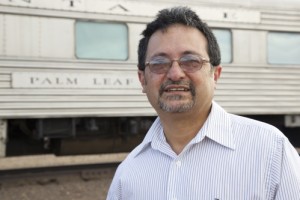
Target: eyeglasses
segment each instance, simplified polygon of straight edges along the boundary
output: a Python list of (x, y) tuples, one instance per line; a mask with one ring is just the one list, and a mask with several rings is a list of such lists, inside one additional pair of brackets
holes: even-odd
[(179, 59), (177, 60), (171, 60), (167, 58), (162, 56), (158, 56), (154, 58), (145, 64), (145, 65), (149, 67), (149, 68), (152, 73), (161, 74), (167, 73), (172, 66), (173, 62), (177, 62), (183, 71), (188, 73), (192, 73), (201, 69), (204, 63), (209, 63), (209, 61), (197, 55), (192, 55), (188, 54), (190, 55), (185, 55)]

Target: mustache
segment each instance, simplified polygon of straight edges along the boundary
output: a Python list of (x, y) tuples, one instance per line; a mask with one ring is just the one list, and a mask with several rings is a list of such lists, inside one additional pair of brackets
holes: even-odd
[(160, 86), (159, 93), (161, 96), (164, 92), (166, 87), (170, 85), (176, 85), (188, 87), (193, 97), (194, 95), (195, 97), (195, 88), (193, 84), (189, 81), (183, 81), (185, 80), (177, 81), (168, 80), (165, 82)]

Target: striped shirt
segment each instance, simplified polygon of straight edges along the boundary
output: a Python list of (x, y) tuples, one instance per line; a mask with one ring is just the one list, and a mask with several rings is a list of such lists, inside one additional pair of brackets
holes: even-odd
[(246, 118), (227, 113), (217, 104), (213, 102), (211, 113), (203, 126), (198, 133), (179, 155), (174, 152), (166, 141), (159, 117), (153, 124), (142, 143), (134, 149), (120, 165), (117, 170), (109, 190), (107, 200), (269, 200), (273, 199), (280, 200), (300, 200), (300, 160), (296, 151), (285, 136), (276, 128), (267, 124)]

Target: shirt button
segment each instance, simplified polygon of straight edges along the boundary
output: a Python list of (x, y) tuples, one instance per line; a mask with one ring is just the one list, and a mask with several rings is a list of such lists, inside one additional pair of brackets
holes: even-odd
[(182, 165), (181, 161), (176, 161), (176, 163), (177, 167), (181, 167), (181, 163)]

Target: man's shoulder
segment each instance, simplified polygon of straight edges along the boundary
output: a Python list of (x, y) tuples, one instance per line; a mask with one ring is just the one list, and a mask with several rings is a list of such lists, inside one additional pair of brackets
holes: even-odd
[(231, 125), (236, 136), (237, 135), (245, 135), (245, 137), (249, 138), (253, 137), (257, 139), (258, 141), (260, 138), (264, 138), (267, 140), (284, 140), (286, 137), (278, 128), (270, 124), (260, 121), (246, 117), (241, 116), (233, 114), (229, 114), (229, 115), (231, 119)]
[(249, 117), (242, 116), (231, 113), (229, 113), (226, 111), (220, 106), (214, 102), (214, 106), (216, 111), (218, 111), (214, 113), (218, 113), (218, 118), (215, 119), (223, 120), (222, 123), (229, 123), (234, 134), (235, 132), (244, 133), (260, 134), (265, 133), (270, 134), (277, 137), (284, 137), (284, 135), (279, 129), (272, 125), (264, 122), (249, 118)]
[(244, 126), (249, 126), (255, 128), (260, 128), (266, 130), (275, 131), (279, 131), (279, 129), (278, 129), (274, 126), (265, 122), (254, 119), (247, 117), (234, 114), (229, 113), (229, 115), (232, 121), (232, 123), (237, 125)]

